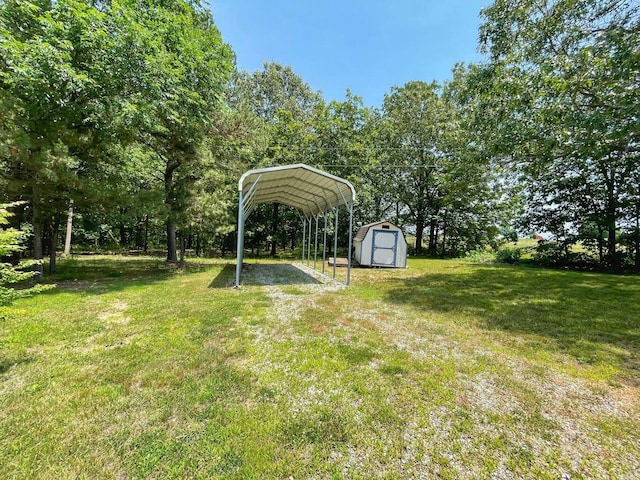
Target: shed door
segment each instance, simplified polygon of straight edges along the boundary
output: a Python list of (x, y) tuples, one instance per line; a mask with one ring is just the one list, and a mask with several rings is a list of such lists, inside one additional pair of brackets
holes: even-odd
[(398, 235), (398, 231), (384, 230), (373, 230), (372, 253), (371, 265), (386, 266), (396, 266), (396, 259)]

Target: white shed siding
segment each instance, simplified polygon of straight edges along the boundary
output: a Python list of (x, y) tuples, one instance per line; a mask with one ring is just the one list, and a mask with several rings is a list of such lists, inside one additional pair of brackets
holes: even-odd
[(406, 267), (407, 251), (407, 246), (405, 237), (401, 229), (394, 225), (388, 222), (379, 222), (367, 225), (360, 228), (354, 239), (354, 258), (361, 265), (365, 266)]
[(402, 268), (406, 268), (407, 264), (407, 258), (408, 254), (406, 238), (401, 230), (397, 248), (397, 260), (396, 267)]

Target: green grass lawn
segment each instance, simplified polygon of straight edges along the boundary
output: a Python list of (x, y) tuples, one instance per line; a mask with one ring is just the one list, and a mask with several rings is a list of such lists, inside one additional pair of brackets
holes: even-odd
[(408, 270), (354, 269), (351, 288), (323, 282), (287, 264), (251, 261), (241, 289), (233, 289), (233, 265), (206, 259), (179, 269), (166, 267), (160, 259), (94, 256), (60, 261), (56, 289), (0, 309), (0, 478), (159, 478), (463, 478), (621, 478), (640, 478), (640, 278), (516, 267), (484, 266), (449, 260), (410, 260)]

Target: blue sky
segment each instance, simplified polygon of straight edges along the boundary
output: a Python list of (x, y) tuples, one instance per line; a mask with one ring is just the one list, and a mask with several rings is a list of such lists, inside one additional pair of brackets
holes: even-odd
[(282, 0), (212, 0), (211, 8), (217, 25), (225, 41), (231, 45), (237, 56), (238, 67), (252, 72), (261, 68), (266, 60), (289, 66), (315, 90), (321, 90), (325, 100), (343, 100), (346, 89), (363, 98), (366, 105), (379, 106), (392, 86), (400, 86), (411, 80), (436, 81), (441, 83), (451, 77), (451, 69), (456, 62), (475, 62), (482, 58), (477, 51), (477, 43), (480, 9), (491, 4), (492, 0), (332, 0), (310, 1)]

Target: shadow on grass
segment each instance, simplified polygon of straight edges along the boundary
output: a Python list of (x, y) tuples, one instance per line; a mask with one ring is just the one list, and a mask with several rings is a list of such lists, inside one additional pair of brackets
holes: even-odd
[[(242, 270), (241, 285), (248, 286), (287, 285), (318, 285), (322, 283), (321, 281), (294, 265), (285, 263), (269, 263), (249, 264), (245, 263)], [(211, 288), (226, 288), (235, 286), (235, 264), (227, 264), (221, 271), (212, 281), (209, 286)]]
[(47, 282), (56, 284), (57, 288), (43, 293), (45, 295), (54, 295), (60, 292), (79, 292), (96, 295), (122, 290), (132, 287), (149, 285), (167, 280), (178, 273), (183, 274), (197, 273), (216, 266), (216, 263), (188, 262), (182, 265), (166, 263), (163, 258), (153, 257), (127, 257), (117, 256), (105, 257), (83, 257), (60, 260), (56, 274), (45, 278)]
[(235, 286), (235, 274), (236, 264), (226, 264), (223, 268), (212, 280), (208, 287), (217, 289), (222, 288), (230, 288)]
[(531, 334), (553, 340), (550, 345), (546, 342), (539, 343), (541, 348), (557, 348), (575, 357), (578, 362), (590, 364), (614, 362), (627, 371), (626, 378), (636, 385), (640, 384), (640, 286), (636, 278), (574, 272), (563, 272), (524, 268), (478, 268), (467, 274), (458, 272), (426, 274), (416, 278), (389, 279), (386, 301), (398, 304), (407, 304), (421, 310), (456, 313), (478, 318), (486, 328), (524, 334)]
[(4, 375), (7, 372), (13, 367), (18, 365), (30, 363), (33, 361), (31, 358), (22, 358), (18, 359), (0, 359), (0, 376)]

